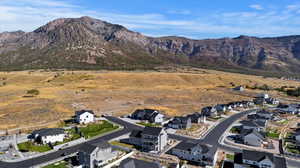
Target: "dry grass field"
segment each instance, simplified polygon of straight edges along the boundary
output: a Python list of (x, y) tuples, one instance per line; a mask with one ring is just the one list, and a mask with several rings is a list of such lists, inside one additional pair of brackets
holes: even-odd
[[(122, 115), (131, 113), (134, 109), (147, 107), (160, 109), (170, 116), (189, 113), (197, 111), (204, 106), (220, 103), (225, 103), (231, 101), (252, 99), (247, 94), (243, 95), (236, 92), (230, 91), (232, 84), (239, 85), (244, 85), (267, 84), (274, 87), (287, 86), (300, 86), (300, 82), (287, 81), (276, 79), (255, 76), (235, 74), (209, 70), (200, 70), (202, 71), (182, 72), (139, 72), (83, 71), (59, 71), (55, 72), (35, 71), (9, 72), (0, 72), (0, 130), (41, 125), (53, 126), (63, 120), (72, 116), (75, 110), (84, 109), (93, 109), (98, 115), (105, 114)], [(27, 90), (35, 89), (39, 91), (38, 95), (28, 95)], [(278, 96), (284, 96), (274, 92), (272, 94)]]

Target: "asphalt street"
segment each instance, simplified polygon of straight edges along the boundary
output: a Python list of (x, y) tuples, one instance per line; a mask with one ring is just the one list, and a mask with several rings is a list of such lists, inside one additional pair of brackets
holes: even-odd
[[(84, 147), (87, 143), (92, 144), (96, 144), (102, 141), (108, 141), (123, 135), (127, 134), (133, 130), (140, 130), (144, 128), (135, 124), (129, 123), (119, 118), (114, 117), (110, 116), (106, 116), (107, 119), (124, 127), (123, 129), (100, 137), (84, 143), (66, 148), (58, 151), (54, 152), (41, 156), (18, 162), (0, 162), (0, 168), (27, 168), (59, 158), (64, 154), (66, 155), (76, 153), (80, 148)], [(235, 152), (239, 152), (243, 151), (239, 148), (231, 147), (220, 144), (219, 141), (220, 138), (227, 129), (229, 127), (237, 120), (242, 117), (246, 115), (255, 111), (256, 110), (250, 110), (235, 114), (226, 119), (221, 122), (216, 126), (202, 139), (195, 139), (183, 136), (173, 134), (169, 134), (169, 138), (174, 139), (181, 141), (181, 140), (199, 142), (211, 145), (214, 150), (219, 148), (223, 149), (227, 151)], [(293, 160), (287, 160), (290, 166), (290, 164), (296, 167), (300, 167), (300, 162)]]

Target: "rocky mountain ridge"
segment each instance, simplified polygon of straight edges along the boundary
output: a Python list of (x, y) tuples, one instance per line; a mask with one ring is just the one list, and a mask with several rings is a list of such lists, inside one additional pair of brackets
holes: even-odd
[(280, 74), (295, 74), (300, 72), (300, 36), (292, 36), (269, 38), (261, 38), (245, 36), (240, 36), (236, 38), (229, 38), (196, 40), (180, 37), (163, 37), (157, 38), (145, 36), (137, 32), (131, 31), (120, 25), (113, 24), (89, 17), (83, 17), (79, 18), (69, 18), (57, 19), (31, 32), (26, 33), (21, 31), (0, 33), (0, 70), (14, 70), (55, 68), (78, 69), (152, 69), (158, 66), (167, 65), (186, 65), (196, 67), (201, 67), (249, 73), (263, 73), (261, 72)]

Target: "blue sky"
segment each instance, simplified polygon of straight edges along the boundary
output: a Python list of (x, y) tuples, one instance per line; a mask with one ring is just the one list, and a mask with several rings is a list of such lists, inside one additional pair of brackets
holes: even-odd
[(153, 36), (167, 36), (172, 35), (183, 36), (197, 39), (210, 38), (233, 37), (241, 35), (258, 36), (262, 37), (271, 36), (279, 36), (300, 34), (300, 1), (292, 0), (192, 0), (13, 0), (0, 0), (0, 32), (18, 30), (31, 31), (48, 22), (56, 18), (71, 17), (89, 16), (125, 26), (129, 29)]

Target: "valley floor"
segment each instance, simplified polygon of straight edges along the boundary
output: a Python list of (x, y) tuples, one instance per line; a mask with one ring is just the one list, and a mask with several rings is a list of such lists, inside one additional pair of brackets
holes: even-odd
[[(201, 70), (186, 72), (159, 72), (149, 71), (145, 72), (139, 71), (130, 72), (108, 71), (63, 71), (49, 72), (39, 70), (35, 71), (7, 72), (0, 72), (0, 130), (19, 128), (23, 128), (23, 130), (30, 130), (34, 128), (47, 126), (50, 127), (56, 126), (64, 120), (69, 118), (74, 115), (74, 110), (91, 109), (95, 111), (97, 115), (106, 114), (111, 114), (117, 116), (129, 114), (137, 108), (156, 108), (162, 110), (170, 116), (186, 114), (198, 111), (204, 106), (213, 105), (220, 103), (227, 103), (232, 101), (252, 99), (260, 90), (247, 90), (243, 92), (232, 91), (233, 86), (246, 85), (250, 86), (266, 84), (273, 87), (290, 86), (300, 86), (300, 82), (282, 80), (273, 78), (265, 78), (257, 76), (245, 75), (209, 70)], [(300, 99), (288, 97), (281, 93), (273, 91), (269, 93), (274, 97), (281, 98), (286, 101), (292, 100), (300, 101)]]

